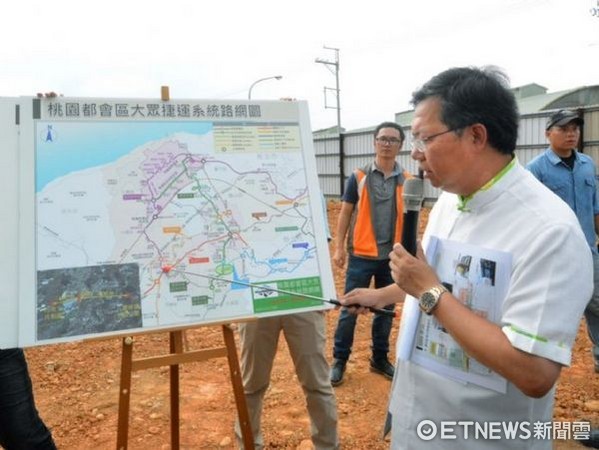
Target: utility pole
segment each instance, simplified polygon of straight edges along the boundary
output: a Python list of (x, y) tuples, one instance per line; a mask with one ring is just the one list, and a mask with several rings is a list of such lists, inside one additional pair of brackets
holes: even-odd
[[(344, 193), (343, 192), (345, 178), (344, 169), (344, 156), (342, 135), (341, 120), (340, 90), (339, 85), (339, 69), (340, 65), (339, 60), (339, 49), (325, 46), (322, 47), (325, 49), (335, 51), (335, 62), (319, 58), (315, 58), (315, 62), (326, 66), (329, 71), (335, 75), (336, 83), (335, 89), (326, 87), (324, 87), (324, 91), (325, 109), (337, 109), (337, 127), (339, 143), (339, 154), (340, 176), (340, 194)], [(336, 92), (336, 106), (328, 106), (327, 101), (327, 90)]]

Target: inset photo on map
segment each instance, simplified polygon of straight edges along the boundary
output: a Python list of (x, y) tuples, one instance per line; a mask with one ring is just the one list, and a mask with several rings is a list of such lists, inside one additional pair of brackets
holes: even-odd
[(139, 273), (138, 263), (126, 263), (37, 271), (37, 339), (40, 340), (132, 329), (142, 327)]

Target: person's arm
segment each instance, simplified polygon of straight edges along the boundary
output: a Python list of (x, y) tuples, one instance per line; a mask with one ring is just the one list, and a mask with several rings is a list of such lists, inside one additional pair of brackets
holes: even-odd
[[(558, 379), (562, 367), (559, 363), (516, 349), (499, 326), (475, 314), (450, 293), (446, 292), (441, 297), (433, 314), (438, 321), (465, 351), (470, 356), (507, 379), (528, 396), (538, 398), (546, 395)], [(434, 269), (427, 263), (421, 246), (419, 245), (417, 258), (410, 255), (400, 244), (396, 244), (390, 258), (393, 279), (405, 292), (418, 298), (426, 291), (440, 283)]]
[(347, 257), (346, 244), (346, 240), (352, 214), (355, 206), (351, 203), (342, 201), (341, 208), (338, 218), (335, 243), (335, 251), (333, 256), (333, 260), (337, 266), (341, 268), (344, 267)]
[(596, 215), (594, 216), (595, 220), (595, 232), (599, 237), (599, 215)]
[(386, 306), (390, 304), (402, 302), (405, 298), (405, 292), (399, 288), (397, 284), (393, 283), (385, 287), (377, 289), (365, 288), (356, 288), (342, 296), (339, 300), (344, 306), (353, 305), (360, 305), (365, 307), (363, 308), (357, 308), (356, 313), (365, 313), (369, 312), (368, 307), (384, 308)]

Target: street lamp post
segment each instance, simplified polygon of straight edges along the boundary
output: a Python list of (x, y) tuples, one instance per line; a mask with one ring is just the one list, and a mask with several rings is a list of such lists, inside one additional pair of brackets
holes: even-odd
[(253, 87), (257, 84), (263, 81), (274, 79), (278, 80), (282, 79), (282, 76), (280, 75), (276, 75), (278, 76), (273, 76), (261, 78), (252, 83), (249, 89), (248, 94), (248, 99), (251, 99), (251, 95)]

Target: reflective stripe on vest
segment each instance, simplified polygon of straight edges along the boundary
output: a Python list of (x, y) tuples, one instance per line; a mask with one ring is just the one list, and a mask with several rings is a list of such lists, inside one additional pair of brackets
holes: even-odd
[[(356, 214), (352, 238), (353, 250), (353, 255), (375, 258), (379, 257), (378, 250), (377, 241), (372, 220), (371, 209), (371, 201), (366, 182), (367, 175), (363, 170), (357, 169), (355, 173), (357, 179), (358, 189), (358, 198)], [(394, 239), (393, 243), (400, 242), (401, 238), (403, 222), (403, 203), (402, 199), (403, 185), (396, 185), (396, 217)], [(410, 175), (404, 172), (404, 177), (409, 178)]]

